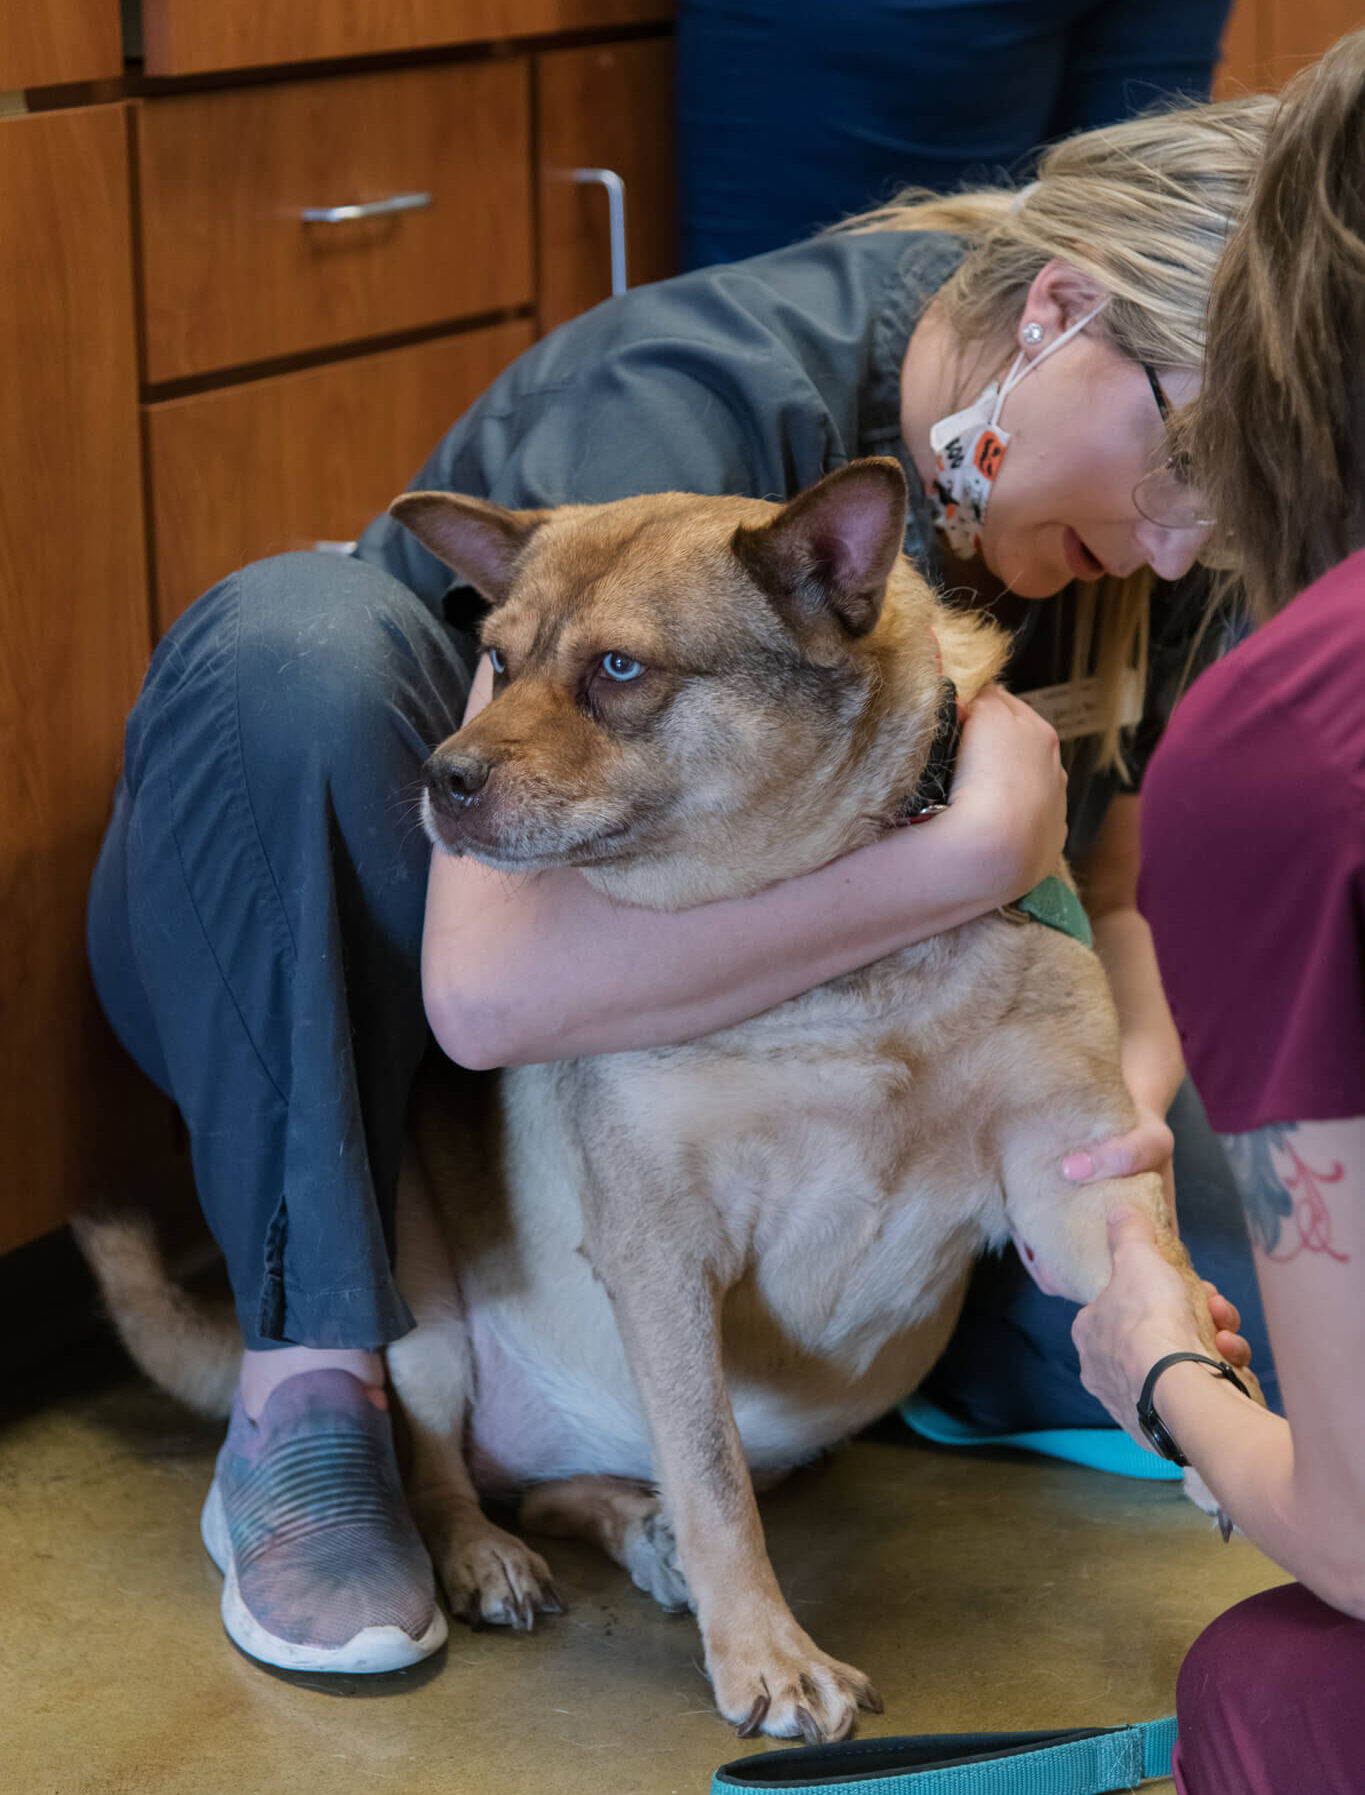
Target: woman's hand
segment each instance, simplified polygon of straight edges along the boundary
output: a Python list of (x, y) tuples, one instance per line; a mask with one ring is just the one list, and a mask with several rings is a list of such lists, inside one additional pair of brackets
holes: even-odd
[(1066, 777), (1054, 728), (1025, 703), (994, 684), (985, 687), (966, 711), (950, 810), (957, 826), (969, 826), (980, 840), (986, 881), (996, 904), (1011, 903), (1056, 870), (1066, 842)]
[[(1149, 1216), (1121, 1205), (1108, 1215), (1108, 1235), (1114, 1265), (1109, 1283), (1095, 1301), (1081, 1309), (1073, 1322), (1072, 1337), (1080, 1356), (1082, 1384), (1140, 1444), (1145, 1444), (1137, 1421), (1136, 1403), (1148, 1371), (1160, 1358), (1177, 1351), (1205, 1352), (1182, 1277), (1159, 1253)], [(1220, 1298), (1225, 1320), (1236, 1314), (1235, 1309)]]
[(1146, 1172), (1166, 1173), (1171, 1163), (1174, 1147), (1174, 1135), (1164, 1119), (1152, 1107), (1139, 1103), (1137, 1122), (1128, 1133), (1111, 1139), (1089, 1150), (1070, 1154), (1062, 1163), (1062, 1174), (1070, 1182), (1085, 1183), (1099, 1179), (1132, 1176)]
[(1105, 1178), (1132, 1176), (1147, 1172), (1154, 1172), (1162, 1178), (1168, 1215), (1173, 1231), (1178, 1233), (1173, 1166), (1174, 1135), (1162, 1116), (1150, 1106), (1139, 1101), (1136, 1105), (1137, 1121), (1132, 1129), (1093, 1148), (1072, 1153), (1062, 1161), (1062, 1174), (1069, 1182), (1086, 1183)]
[(1208, 1297), (1210, 1314), (1215, 1326), (1217, 1351), (1235, 1369), (1244, 1369), (1250, 1365), (1252, 1356), (1250, 1345), (1240, 1333), (1241, 1319), (1239, 1311), (1231, 1301), (1222, 1295), (1211, 1281), (1204, 1279), (1202, 1285)]
[[(1176, 1231), (1172, 1161), (1174, 1137), (1164, 1120), (1151, 1108), (1138, 1103), (1138, 1121), (1132, 1130), (1091, 1150), (1070, 1155), (1062, 1164), (1063, 1175), (1070, 1181), (1082, 1183), (1101, 1178), (1134, 1175), (1143, 1172), (1155, 1172), (1163, 1178), (1172, 1230)], [(1251, 1364), (1251, 1347), (1240, 1334), (1241, 1318), (1236, 1306), (1224, 1297), (1211, 1281), (1203, 1280), (1217, 1339), (1217, 1349), (1224, 1359), (1239, 1370)]]

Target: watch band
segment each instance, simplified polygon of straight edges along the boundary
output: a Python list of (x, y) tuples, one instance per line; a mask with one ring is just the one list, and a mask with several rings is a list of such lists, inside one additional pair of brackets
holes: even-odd
[(1244, 1383), (1226, 1363), (1196, 1352), (1183, 1351), (1169, 1354), (1158, 1360), (1150, 1369), (1144, 1381), (1136, 1406), (1139, 1424), (1144, 1435), (1155, 1451), (1178, 1466), (1185, 1467), (1189, 1462), (1158, 1414), (1153, 1399), (1156, 1383), (1167, 1368), (1178, 1362), (1189, 1361), (1206, 1365), (1219, 1376), (1231, 1382), (1246, 1396), (1251, 1396)]

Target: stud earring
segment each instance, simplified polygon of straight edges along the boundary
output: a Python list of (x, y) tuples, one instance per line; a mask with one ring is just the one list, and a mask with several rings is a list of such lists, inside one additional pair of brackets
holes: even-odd
[(1042, 342), (1045, 334), (1043, 326), (1038, 321), (1031, 321), (1023, 326), (1021, 333), (1021, 339), (1024, 344), (1031, 345), (1036, 345)]

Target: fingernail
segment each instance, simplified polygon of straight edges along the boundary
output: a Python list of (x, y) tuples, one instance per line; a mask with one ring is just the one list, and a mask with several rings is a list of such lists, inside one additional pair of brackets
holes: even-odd
[(1091, 1177), (1094, 1171), (1094, 1162), (1090, 1153), (1078, 1153), (1070, 1156), (1062, 1162), (1063, 1177), (1071, 1181), (1079, 1181)]

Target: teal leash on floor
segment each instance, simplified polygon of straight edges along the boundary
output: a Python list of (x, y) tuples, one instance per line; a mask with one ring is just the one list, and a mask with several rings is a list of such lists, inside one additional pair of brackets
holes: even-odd
[(710, 1795), (739, 1795), (748, 1791), (800, 1791), (802, 1795), (1098, 1795), (1135, 1788), (1148, 1778), (1169, 1777), (1176, 1734), (1175, 1716), (1119, 1728), (1009, 1734), (933, 1735), (876, 1739), (758, 1753), (722, 1766), (713, 1777)]

